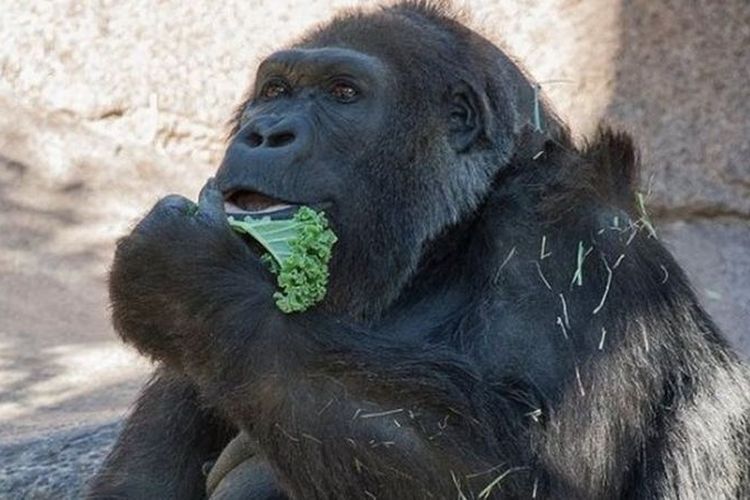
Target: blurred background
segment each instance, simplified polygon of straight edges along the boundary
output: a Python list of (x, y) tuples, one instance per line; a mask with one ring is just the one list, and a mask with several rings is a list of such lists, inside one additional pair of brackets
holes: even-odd
[[(149, 0), (1, 0), (0, 15), (0, 498), (74, 498), (107, 449), (119, 422), (152, 367), (117, 341), (108, 320), (105, 277), (115, 240), (160, 197), (173, 191), (192, 197), (221, 160), (226, 120), (242, 95), (260, 58), (344, 6), (373, 2), (294, 0), (153, 1)], [(750, 1), (666, 0), (479, 0), (458, 3), (469, 8), (479, 29), (511, 51), (537, 80), (578, 137), (584, 137), (603, 119), (631, 132), (642, 149), (649, 203), (661, 237), (683, 263), (705, 305), (744, 356), (750, 354), (750, 32)]]

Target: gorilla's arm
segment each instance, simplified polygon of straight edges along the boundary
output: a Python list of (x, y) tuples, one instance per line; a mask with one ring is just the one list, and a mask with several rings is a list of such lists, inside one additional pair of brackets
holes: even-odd
[(87, 498), (199, 499), (205, 496), (204, 478), (201, 470), (203, 463), (220, 451), (220, 444), (226, 443), (226, 426), (199, 406), (194, 384), (186, 378), (166, 369), (159, 369), (141, 395), (103, 467), (88, 486)]
[[(405, 498), (405, 492), (413, 492), (414, 498), (466, 488), (463, 478), (505, 462), (509, 469), (517, 466), (517, 473), (503, 481), (507, 489), (525, 475), (525, 463), (509, 463), (506, 458), (526, 456), (510, 435), (522, 440), (521, 430), (510, 428), (523, 420), (517, 408), (505, 398), (501, 387), (486, 384), (463, 355), (439, 346), (396, 345), (322, 314), (283, 315), (274, 306), (268, 272), (240, 239), (227, 228), (218, 193), (204, 189), (199, 214), (186, 216), (187, 201), (172, 197), (161, 202), (118, 247), (110, 281), (115, 326), (121, 335), (147, 354), (184, 370), (198, 386), (204, 398), (240, 427), (251, 432), (274, 467), (283, 486), (303, 498), (356, 498), (368, 493), (385, 498)], [(488, 450), (506, 449), (505, 457), (493, 456)], [(507, 440), (506, 447), (497, 446), (497, 440)]]

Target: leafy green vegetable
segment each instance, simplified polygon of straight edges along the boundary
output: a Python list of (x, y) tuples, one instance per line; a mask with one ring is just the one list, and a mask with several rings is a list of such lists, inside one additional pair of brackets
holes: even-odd
[(247, 216), (241, 222), (230, 216), (227, 220), (235, 232), (247, 234), (260, 244), (268, 252), (261, 257), (277, 277), (277, 283), (281, 291), (275, 293), (276, 304), (284, 313), (301, 312), (321, 301), (325, 295), (329, 275), (328, 266), (337, 237), (329, 227), (323, 212), (319, 213), (308, 207), (300, 207), (292, 219), (273, 220), (269, 217), (255, 218)]

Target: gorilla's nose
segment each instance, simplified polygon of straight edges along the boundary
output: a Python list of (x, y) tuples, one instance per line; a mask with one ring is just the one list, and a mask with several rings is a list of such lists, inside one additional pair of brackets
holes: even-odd
[(216, 179), (220, 189), (225, 192), (240, 190), (258, 191), (263, 185), (271, 193), (276, 191), (275, 187), (282, 181), (290, 170), (303, 171), (313, 156), (314, 142), (314, 131), (311, 123), (303, 116), (287, 115), (283, 116), (271, 115), (257, 117), (245, 124), (232, 140), (226, 152), (223, 160), (216, 174)]
[(255, 149), (283, 149), (285, 153), (298, 153), (308, 147), (310, 142), (310, 129), (301, 118), (286, 117), (278, 120), (260, 118), (248, 123), (240, 133), (242, 135), (241, 140), (249, 147)]

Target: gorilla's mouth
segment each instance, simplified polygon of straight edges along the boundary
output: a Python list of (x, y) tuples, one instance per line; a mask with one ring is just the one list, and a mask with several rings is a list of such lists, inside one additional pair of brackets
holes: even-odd
[(257, 216), (261, 215), (276, 216), (293, 212), (299, 205), (290, 203), (277, 199), (256, 191), (240, 190), (225, 196), (225, 212), (230, 216), (242, 216), (253, 215)]

